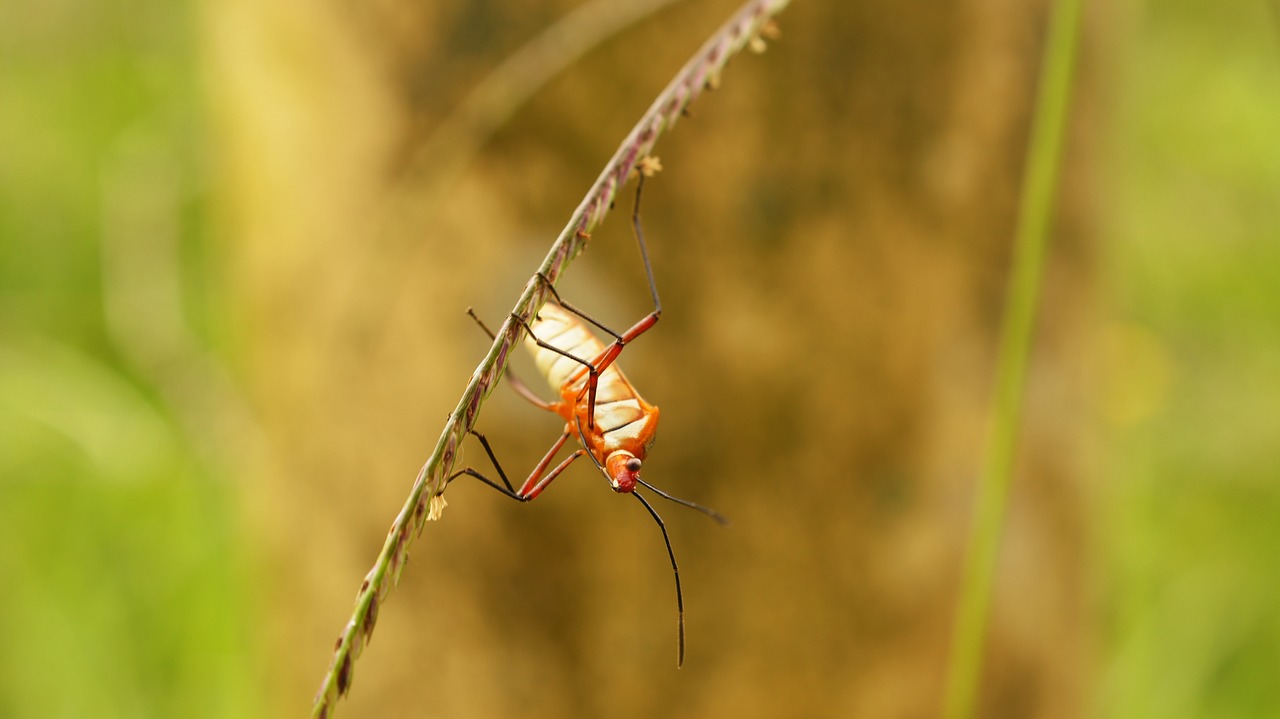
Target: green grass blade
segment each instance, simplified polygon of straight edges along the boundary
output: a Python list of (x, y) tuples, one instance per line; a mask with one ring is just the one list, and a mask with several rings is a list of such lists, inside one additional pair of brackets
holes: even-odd
[(1012, 266), (996, 370), (993, 424), (977, 491), (977, 498), (956, 620), (944, 699), (944, 716), (948, 719), (973, 717), (981, 674), (982, 656), (993, 583), (1004, 524), (1027, 369), (1043, 274), (1049, 224), (1057, 184), (1081, 11), (1081, 0), (1058, 0), (1053, 4), (1019, 205)]

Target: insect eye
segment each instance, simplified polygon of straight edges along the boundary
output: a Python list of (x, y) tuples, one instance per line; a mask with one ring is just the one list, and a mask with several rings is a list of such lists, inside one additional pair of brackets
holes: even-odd
[(631, 458), (626, 462), (625, 467), (629, 472), (634, 473), (640, 471), (642, 464), (641, 460), (637, 458)]

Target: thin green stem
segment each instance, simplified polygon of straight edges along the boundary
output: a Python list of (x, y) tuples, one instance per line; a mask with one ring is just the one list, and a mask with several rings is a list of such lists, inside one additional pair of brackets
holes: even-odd
[(1053, 3), (1022, 186), (1007, 297), (996, 370), (993, 423), (980, 479), (949, 663), (944, 708), (946, 719), (962, 719), (973, 716), (980, 682), (984, 641), (1016, 450), (1024, 390), (1044, 268), (1048, 232), (1059, 171), (1081, 12), (1081, 0), (1058, 0)]
[(523, 328), (547, 299), (549, 292), (538, 277), (539, 273), (555, 283), (586, 244), (591, 230), (605, 218), (619, 189), (624, 185), (637, 163), (649, 154), (658, 139), (706, 89), (715, 86), (726, 63), (749, 43), (757, 40), (767, 23), (788, 4), (789, 0), (753, 0), (747, 3), (711, 36), (654, 101), (608, 163), (554, 243), (496, 336), (491, 348), (473, 374), (455, 410), (449, 416), (433, 452), (418, 473), (405, 504), (392, 525), (384, 546), (357, 593), (355, 608), (335, 647), (334, 655), (313, 703), (313, 717), (331, 717), (338, 699), (350, 689), (354, 664), (373, 632), (378, 610), (404, 569), (410, 544), (421, 532), (427, 520), (437, 518), (444, 507), (443, 494), (447, 477), (452, 472), (463, 438), (474, 425), (483, 401), (497, 384)]

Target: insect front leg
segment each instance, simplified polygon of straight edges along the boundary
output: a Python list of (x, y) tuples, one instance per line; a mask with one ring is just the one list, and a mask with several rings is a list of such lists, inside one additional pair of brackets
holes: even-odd
[(525, 501), (514, 489), (501, 466), (484, 435), (474, 430), (469, 430), (469, 433), (476, 437), (481, 444), (502, 481), (502, 486), (470, 467), (467, 467), (452, 474), (446, 479), (446, 486), (455, 479), (464, 475), (470, 476), (482, 482), (507, 496), (520, 501)]
[(518, 501), (527, 502), (534, 499), (573, 462), (587, 452), (582, 449), (577, 450), (548, 472), (548, 468), (571, 434), (567, 426), (565, 431), (544, 456), (518, 490), (513, 487), (486, 438), (474, 429), (469, 432), (478, 439), (501, 480), (501, 485), (470, 467), (457, 471), (446, 480), (446, 485), (462, 475), (471, 476), (507, 496)]

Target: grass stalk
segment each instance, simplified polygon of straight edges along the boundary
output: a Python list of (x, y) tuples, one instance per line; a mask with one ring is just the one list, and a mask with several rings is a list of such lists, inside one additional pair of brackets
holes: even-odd
[[(391, 527), (381, 552), (360, 586), (351, 618), (339, 637), (332, 659), (313, 704), (313, 717), (331, 718), (338, 699), (349, 691), (355, 662), (374, 631), (378, 610), (403, 570), (411, 543), (419, 536), (427, 520), (437, 518), (445, 505), (442, 494), (446, 477), (452, 472), (462, 440), (474, 424), (483, 402), (496, 386), (510, 354), (520, 339), (521, 325), (516, 316), (530, 322), (549, 294), (534, 274), (510, 314), (497, 332), (494, 343), (471, 377), (456, 408), (447, 419), (435, 449), (419, 471), (405, 503)], [(750, 0), (716, 31), (658, 96), (607, 164), (552, 246), (537, 271), (555, 283), (584, 246), (592, 229), (604, 219), (619, 189), (625, 184), (637, 162), (649, 154), (661, 134), (672, 127), (689, 105), (707, 89), (714, 88), (727, 61), (750, 43), (759, 43), (762, 30), (790, 0)]]
[(951, 650), (944, 699), (945, 719), (966, 719), (974, 714), (981, 674), (983, 648), (1015, 457), (1027, 370), (1044, 269), (1048, 230), (1056, 191), (1081, 11), (1081, 0), (1056, 0), (1052, 6), (1020, 197), (1012, 263), (996, 368), (993, 422), (980, 477)]

